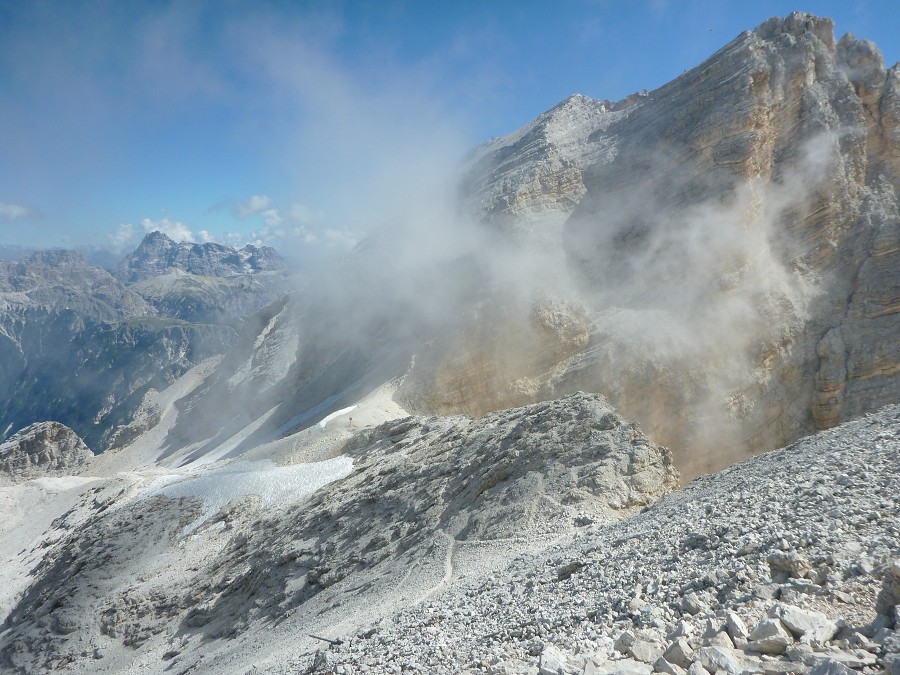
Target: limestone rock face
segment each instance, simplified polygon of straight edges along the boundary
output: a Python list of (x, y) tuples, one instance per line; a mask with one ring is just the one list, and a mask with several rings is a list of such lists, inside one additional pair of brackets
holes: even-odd
[[(689, 475), (725, 465), (743, 456), (779, 447), (807, 433), (849, 420), (897, 399), (900, 388), (900, 218), (896, 199), (900, 185), (900, 65), (886, 68), (875, 44), (848, 35), (836, 42), (831, 21), (796, 12), (740, 35), (701, 65), (659, 89), (616, 103), (573, 96), (512, 135), (491, 141), (473, 152), (463, 184), (473, 209), (489, 224), (521, 223), (550, 241), (563, 220), (561, 248), (580, 289), (560, 296), (584, 318), (583, 339), (564, 343), (532, 324), (533, 305), (484, 326), (476, 315), (497, 317), (486, 299), (460, 333), (419, 363), (418, 373), (407, 382), (423, 405), (444, 412), (480, 412), (581, 390), (600, 391), (658, 441), (674, 448)], [(723, 457), (722, 447), (739, 448)]]
[(15, 482), (46, 476), (58, 476), (71, 474), (90, 463), (93, 458), (93, 453), (76, 433), (64, 425), (57, 422), (41, 422), (26, 427), (0, 445), (0, 476), (10, 479)]
[(615, 136), (603, 134), (609, 126), (628, 115), (628, 102), (598, 101), (582, 95), (573, 95), (513, 134), (492, 140), (476, 148), (467, 159), (464, 190), (471, 198), (476, 211), (502, 223), (525, 225), (547, 218), (557, 220), (571, 212), (586, 193), (583, 177), (584, 167), (610, 161), (615, 157)]

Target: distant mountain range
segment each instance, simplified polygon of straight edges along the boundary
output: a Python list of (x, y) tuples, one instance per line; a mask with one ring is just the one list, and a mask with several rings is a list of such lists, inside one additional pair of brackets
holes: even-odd
[[(72, 427), (96, 453), (105, 450), (117, 426), (129, 422), (147, 390), (164, 388), (203, 359), (223, 353), (236, 339), (241, 322), (283, 291), (284, 262), (272, 248), (236, 250), (217, 245), (179, 245), (161, 233), (151, 233), (122, 265), (132, 277), (143, 279), (138, 285), (122, 281), (104, 270), (87, 265), (80, 253), (62, 250), (38, 251), (14, 261), (0, 262), (0, 440), (29, 424), (52, 419)], [(208, 276), (190, 273), (183, 268), (206, 271)]]
[(201, 244), (186, 242), (176, 242), (163, 233), (156, 231), (146, 235), (140, 245), (117, 266), (116, 277), (125, 283), (132, 283), (165, 274), (177, 270), (201, 276), (224, 277), (285, 270), (285, 262), (272, 247), (257, 247), (249, 244), (238, 250), (221, 244), (210, 242)]

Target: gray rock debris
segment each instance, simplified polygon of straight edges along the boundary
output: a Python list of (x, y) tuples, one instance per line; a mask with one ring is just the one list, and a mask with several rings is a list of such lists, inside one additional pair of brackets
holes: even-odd
[[(891, 562), (900, 555), (900, 516), (890, 495), (900, 494), (900, 442), (892, 432), (900, 426), (900, 406), (895, 406), (695, 481), (636, 516), (608, 526), (578, 529), (571, 542), (536, 558), (522, 557), (487, 579), (449, 590), (426, 609), (411, 608), (393, 617), (391, 625), (369, 638), (340, 647), (340, 660), (354, 667), (376, 664), (378, 654), (400, 642), (430, 658), (423, 671), (446, 672), (483, 654), (482, 635), (510, 656), (537, 666), (538, 660), (526, 650), (534, 637), (566, 654), (587, 656), (584, 673), (645, 672), (650, 666), (629, 653), (638, 640), (665, 640), (663, 658), (652, 662), (654, 671), (681, 675), (685, 672), (807, 673), (831, 660), (842, 667), (874, 673), (895, 665), (889, 649), (896, 634), (883, 617), (873, 623), (876, 601)], [(779, 599), (756, 597), (754, 590), (771, 584), (770, 560), (808, 561), (810, 572), (771, 585)], [(417, 635), (440, 615), (441, 652), (434, 651)], [(557, 570), (572, 559), (583, 563), (575, 573), (561, 580)], [(684, 597), (693, 594), (704, 607), (695, 616), (685, 609)], [(703, 643), (727, 634), (736, 647)], [(871, 558), (875, 572), (863, 575), (858, 561)], [(826, 637), (835, 626), (845, 626), (838, 635)], [(842, 473), (852, 478), (835, 489)]]

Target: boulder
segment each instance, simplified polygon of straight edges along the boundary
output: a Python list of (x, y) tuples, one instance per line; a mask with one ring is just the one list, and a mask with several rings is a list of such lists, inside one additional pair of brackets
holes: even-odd
[(747, 649), (764, 654), (783, 654), (788, 647), (794, 641), (779, 620), (773, 619), (767, 619), (760, 622), (749, 635)]
[(769, 613), (769, 617), (777, 619), (789, 630), (794, 637), (804, 642), (821, 644), (831, 639), (838, 630), (838, 625), (821, 612), (802, 609), (795, 606), (779, 603), (772, 607)]
[(694, 652), (684, 637), (680, 637), (670, 644), (663, 654), (663, 658), (670, 663), (680, 666), (684, 668), (688, 668), (693, 660)]

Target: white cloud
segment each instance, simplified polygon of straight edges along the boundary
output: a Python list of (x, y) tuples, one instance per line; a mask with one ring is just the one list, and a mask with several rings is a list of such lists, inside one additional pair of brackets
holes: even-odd
[(222, 235), (218, 240), (222, 243), (233, 248), (240, 248), (248, 243), (248, 237), (246, 234), (234, 232), (230, 232)]
[(283, 218), (280, 215), (277, 209), (269, 209), (263, 212), (263, 219), (266, 226), (273, 227), (279, 225), (283, 222)]
[(0, 202), (0, 220), (11, 222), (21, 218), (27, 218), (36, 215), (33, 209), (21, 205), (4, 202)]
[(291, 207), (291, 219), (295, 222), (304, 225), (322, 221), (324, 218), (324, 213), (321, 211), (315, 210), (303, 204), (297, 203), (293, 203)]
[(184, 241), (192, 243), (196, 243), (197, 239), (189, 227), (179, 221), (170, 220), (167, 216), (155, 221), (145, 217), (141, 222), (141, 226), (146, 233), (157, 231), (161, 232), (177, 242)]
[(352, 249), (359, 242), (360, 238), (358, 234), (346, 229), (329, 229), (325, 230), (324, 235), (326, 239), (330, 244), (348, 249)]
[(107, 234), (107, 240), (109, 248), (115, 253), (122, 253), (131, 247), (138, 235), (138, 229), (131, 224), (120, 224), (114, 232)]
[(272, 201), (270, 197), (265, 195), (255, 195), (235, 205), (234, 212), (237, 217), (244, 218), (261, 213), (270, 209)]

